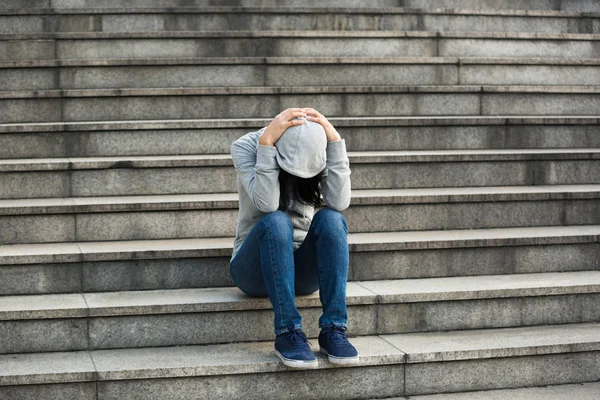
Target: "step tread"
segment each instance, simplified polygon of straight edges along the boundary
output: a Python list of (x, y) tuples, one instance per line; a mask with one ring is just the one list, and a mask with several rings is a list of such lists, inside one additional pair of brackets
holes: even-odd
[[(588, 383), (570, 384), (554, 385), (542, 387), (533, 387), (513, 389), (507, 389), (467, 392), (438, 394), (434, 395), (409, 396), (411, 400), (549, 400), (571, 400), (575, 399), (580, 400), (597, 400), (600, 392), (600, 382), (590, 382)], [(406, 400), (406, 396), (399, 398), (391, 398), (387, 400)]]
[[(94, 317), (107, 316), (213, 312), (266, 309), (272, 308), (268, 298), (256, 298), (247, 296), (236, 287), (172, 289), (84, 293), (0, 296), (0, 320), (11, 320)], [(365, 281), (347, 282), (347, 302), (348, 306), (357, 305), (466, 300), (493, 298), (544, 296), (600, 293), (600, 271), (588, 271), (493, 275)], [(297, 307), (320, 307), (319, 292), (310, 295), (296, 296)]]
[[(372, 251), (474, 247), (582, 243), (600, 242), (600, 225), (581, 225), (579, 226), (560, 226), (478, 229), (414, 231), (361, 233), (349, 233), (348, 240), (351, 251)], [(192, 257), (231, 256), (233, 237), (216, 238), (175, 239), (93, 242), (48, 243), (34, 244), (13, 244), (0, 246), (0, 265), (93, 261), (148, 259), (175, 257)]]
[[(258, 129), (269, 124), (270, 118), (242, 118), (240, 119), (193, 119), (113, 121), (54, 122), (10, 123), (0, 123), (0, 133), (35, 132), (90, 131), (139, 130), (146, 129), (178, 129), (201, 128), (241, 128)], [(328, 117), (328, 120), (338, 127), (401, 126), (446, 125), (534, 125), (600, 124), (600, 116), (577, 115), (551, 116), (531, 115), (533, 116), (409, 116), (357, 117)]]
[[(260, 342), (167, 347), (19, 354), (0, 355), (0, 385), (14, 385), (104, 380), (142, 379), (289, 371), (273, 353), (273, 340)], [(459, 360), (471, 360), (491, 358), (554, 354), (587, 351), (596, 351), (600, 349), (600, 323), (583, 323), (512, 328), (488, 329), (352, 337), (349, 330), (350, 340), (359, 352), (361, 366)], [(311, 347), (319, 361), (319, 369), (337, 368), (318, 352), (318, 344), (315, 340)]]
[[(352, 198), (351, 205), (381, 205), (427, 203), (515, 201), (556, 200), (564, 199), (568, 200), (597, 198), (600, 194), (600, 184), (579, 184), (575, 185), (502, 186), (475, 187), (395, 189), (354, 189), (351, 193)], [(94, 212), (152, 211), (167, 210), (214, 209), (224, 209), (237, 208), (239, 195), (235, 193), (213, 193), (209, 194), (187, 194), (89, 197), (19, 199), (0, 200), (0, 215), (19, 215)]]
[[(383, 163), (406, 162), (440, 162), (463, 161), (508, 161), (531, 160), (547, 160), (598, 159), (600, 155), (600, 148), (542, 148), (540, 149), (492, 149), (426, 150), (368, 151), (348, 151), (347, 154), (351, 163)], [(119, 168), (162, 168), (216, 166), (233, 166), (231, 154), (210, 154), (206, 155), (168, 155), (134, 156), (87, 157), (42, 158), (14, 159), (0, 159), (0, 172), (37, 171), (96, 169)]]

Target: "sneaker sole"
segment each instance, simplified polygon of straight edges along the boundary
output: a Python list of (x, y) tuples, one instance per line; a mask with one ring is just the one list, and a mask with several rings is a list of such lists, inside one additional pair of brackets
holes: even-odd
[(318, 360), (316, 359), (312, 361), (306, 361), (290, 359), (284, 357), (279, 351), (275, 349), (275, 353), (279, 359), (283, 362), (283, 364), (289, 367), (301, 369), (314, 369), (318, 367)]
[(337, 357), (329, 354), (326, 350), (326, 349), (320, 347), (320, 352), (328, 356), (328, 360), (332, 363), (337, 364), (348, 365), (352, 365), (359, 364), (360, 359), (359, 355), (358, 355), (354, 357)]

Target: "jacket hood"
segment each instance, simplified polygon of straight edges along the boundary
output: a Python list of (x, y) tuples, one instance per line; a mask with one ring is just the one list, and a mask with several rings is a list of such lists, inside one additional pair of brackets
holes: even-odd
[(300, 117), (294, 119), (303, 119), (304, 123), (287, 128), (280, 138), (274, 143), (277, 150), (277, 161), (280, 167), (289, 173), (302, 178), (309, 178), (316, 175), (326, 167), (326, 156), (327, 140), (325, 131), (321, 124)]

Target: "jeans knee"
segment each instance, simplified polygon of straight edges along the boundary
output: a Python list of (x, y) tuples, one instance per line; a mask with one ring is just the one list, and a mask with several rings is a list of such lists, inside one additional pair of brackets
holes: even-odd
[(262, 217), (259, 222), (264, 230), (266, 229), (273, 233), (273, 237), (281, 240), (286, 242), (293, 240), (293, 227), (290, 216), (281, 210), (277, 210), (277, 211), (269, 213)]
[(331, 208), (325, 207), (317, 212), (313, 218), (316, 225), (317, 223), (320, 227), (320, 230), (331, 231), (337, 232), (340, 231), (347, 233), (347, 225), (346, 220), (344, 216), (341, 212)]

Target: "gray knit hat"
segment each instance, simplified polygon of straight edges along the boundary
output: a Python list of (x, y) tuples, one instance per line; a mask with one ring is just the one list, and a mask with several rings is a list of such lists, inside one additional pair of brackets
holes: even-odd
[(309, 178), (313, 177), (323, 170), (326, 166), (326, 157), (327, 139), (325, 131), (321, 124), (316, 122), (310, 121), (303, 117), (293, 118), (296, 119), (304, 119), (304, 123), (287, 128), (282, 135), (275, 143), (277, 150), (277, 159), (279, 166), (290, 174), (303, 178)]

